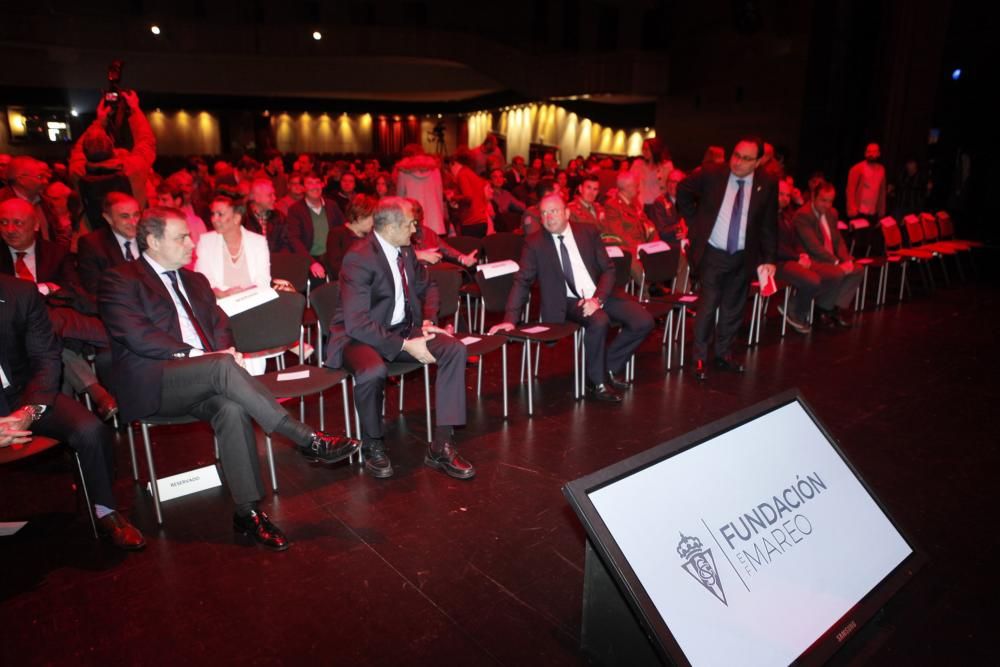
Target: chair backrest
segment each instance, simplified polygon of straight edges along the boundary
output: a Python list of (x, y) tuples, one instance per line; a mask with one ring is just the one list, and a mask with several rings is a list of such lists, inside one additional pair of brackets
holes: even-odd
[(482, 272), (477, 271), (475, 277), (481, 293), (486, 311), (493, 313), (501, 313), (505, 312), (508, 297), (514, 282), (515, 273), (510, 273), (487, 279)]
[(491, 236), (485, 237), (482, 241), (482, 246), (488, 262), (495, 262), (507, 260), (520, 261), (521, 254), (524, 243), (524, 236), (511, 233), (498, 233)]
[(521, 228), (521, 214), (513, 211), (507, 211), (497, 215), (494, 220), (494, 227), (499, 232), (512, 232)]
[(450, 265), (445, 265), (441, 268), (430, 268), (429, 273), (430, 280), (437, 285), (439, 296), (438, 321), (442, 322), (456, 313), (459, 301), (459, 292), (463, 279), (463, 271), (454, 268)]
[(615, 267), (615, 286), (619, 288), (625, 288), (631, 279), (631, 267), (632, 255), (629, 251), (621, 249), (622, 256), (610, 257)]
[(340, 303), (339, 283), (326, 283), (311, 291), (310, 298), (310, 303), (316, 315), (320, 328), (321, 335), (328, 335), (329, 331), (329, 326)]
[(455, 236), (453, 237), (448, 237), (444, 239), (447, 243), (464, 254), (468, 254), (477, 249), (482, 255), (482, 239), (468, 236)]
[(292, 284), (297, 291), (304, 293), (308, 283), (309, 271), (312, 261), (310, 257), (298, 254), (282, 252), (283, 253), (272, 253), (270, 257), (272, 278), (278, 278), (286, 280)]
[(895, 219), (888, 216), (880, 220), (880, 226), (887, 251), (898, 250), (902, 245), (902, 236)]
[(923, 233), (925, 241), (931, 243), (937, 241), (939, 236), (938, 230), (934, 214), (928, 213), (921, 213), (920, 218)]
[(903, 221), (905, 228), (909, 245), (914, 246), (920, 245), (924, 239), (922, 226), (918, 216), (912, 214), (904, 217)]
[(305, 297), (299, 293), (279, 292), (278, 298), (234, 316), (230, 320), (237, 350), (244, 353), (253, 353), (293, 346), (298, 343), (305, 305)]
[(951, 218), (947, 211), (939, 211), (937, 214), (937, 221), (939, 228), (941, 238), (946, 239), (950, 239), (954, 238), (954, 227)]
[(649, 254), (640, 249), (638, 255), (644, 271), (646, 284), (672, 281), (676, 276), (680, 260), (680, 247), (676, 246), (666, 251)]

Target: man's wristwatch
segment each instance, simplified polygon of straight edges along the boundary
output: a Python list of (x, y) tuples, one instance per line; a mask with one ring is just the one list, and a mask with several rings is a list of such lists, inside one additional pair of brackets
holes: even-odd
[(47, 405), (28, 404), (30, 405), (23, 405), (21, 409), (28, 413), (31, 417), (31, 423), (37, 422), (42, 416), (47, 409)]

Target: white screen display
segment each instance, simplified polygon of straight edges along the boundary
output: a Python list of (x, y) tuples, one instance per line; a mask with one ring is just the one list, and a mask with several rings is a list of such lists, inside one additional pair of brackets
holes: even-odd
[(791, 663), (911, 554), (912, 550), (800, 404), (794, 402), (588, 494), (600, 516), (688, 660), (695, 665), (781, 665)]

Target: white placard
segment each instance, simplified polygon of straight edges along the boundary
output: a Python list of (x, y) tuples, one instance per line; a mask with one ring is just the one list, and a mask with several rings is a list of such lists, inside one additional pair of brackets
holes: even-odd
[(460, 342), (464, 345), (468, 346), (476, 343), (481, 341), (482, 339), (478, 337), (470, 336), (462, 338)]
[(538, 325), (528, 328), (521, 329), (521, 332), (529, 334), (535, 334), (544, 332), (549, 330), (549, 327), (540, 325)]
[(278, 298), (277, 292), (273, 289), (269, 287), (253, 287), (246, 290), (218, 299), (217, 300), (218, 305), (227, 315), (231, 317)]
[(518, 263), (512, 260), (504, 260), (504, 261), (482, 264), (478, 265), (477, 270), (483, 274), (484, 278), (488, 280), (500, 276), (516, 272), (520, 269)]
[(310, 378), (310, 370), (302, 370), (302, 371), (278, 373), (276, 380), (279, 381), (292, 381)]
[(794, 402), (590, 493), (589, 497), (688, 660), (694, 665), (785, 665), (796, 659), (911, 554), (912, 550), (799, 403)]
[(24, 521), (17, 522), (0, 522), (0, 537), (12, 536), (28, 523)]
[(698, 300), (698, 295), (684, 295), (677, 300), (681, 303), (692, 303)]
[(670, 251), (670, 245), (661, 240), (637, 245), (637, 253), (641, 251), (645, 252), (647, 255)]
[(211, 465), (159, 479), (157, 481), (160, 500), (162, 502), (220, 486), (221, 482), (216, 465)]
[(861, 229), (868, 228), (870, 225), (867, 219), (862, 218), (858, 218), (850, 221), (849, 223), (852, 229)]
[(609, 257), (616, 258), (620, 258), (624, 257), (622, 249), (618, 246), (613, 245), (609, 245), (604, 247)]

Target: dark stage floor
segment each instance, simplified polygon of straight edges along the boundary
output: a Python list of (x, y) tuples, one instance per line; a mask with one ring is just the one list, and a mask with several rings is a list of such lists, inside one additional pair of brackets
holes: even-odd
[[(120, 441), (117, 491), (150, 543), (145, 552), (126, 556), (90, 539), (84, 516), (76, 512), (67, 459), (61, 455), (0, 470), (0, 519), (32, 519), (16, 537), (0, 538), (0, 664), (304, 664), (567, 665), (587, 663), (579, 647), (584, 534), (560, 492), (562, 484), (789, 388), (799, 387), (877, 494), (931, 560), (887, 607), (880, 630), (857, 657), (872, 665), (995, 663), (986, 632), (995, 584), (996, 532), (986, 510), (998, 461), (997, 388), (1000, 294), (995, 279), (976, 282), (863, 314), (857, 329), (778, 339), (773, 310), (760, 346), (747, 354), (748, 374), (743, 378), (714, 376), (702, 387), (688, 370), (665, 373), (659, 340), (649, 340), (641, 350), (637, 384), (618, 408), (572, 400), (567, 348), (544, 351), (534, 418), (526, 417), (526, 395), (511, 387), (511, 419), (501, 419), (499, 359), (490, 359), (483, 401), (474, 400), (474, 373), (470, 372), (470, 426), (459, 436), (462, 449), (479, 469), (474, 482), (457, 482), (423, 466), (423, 398), (419, 380), (408, 385), (405, 418), (398, 417), (390, 394), (388, 442), (397, 477), (380, 482), (345, 464), (330, 468), (305, 463), (287, 441), (275, 440), (281, 494), (265, 506), (296, 543), (289, 552), (276, 554), (235, 544), (230, 527), (231, 505), (225, 490), (214, 490), (165, 504), (165, 528), (157, 531), (149, 499), (128, 478), (127, 447)], [(201, 426), (154, 431), (161, 476), (212, 462), (211, 438)], [(337, 393), (327, 403), (331, 424), (341, 425)], [(306, 413), (315, 424), (315, 404)]]

